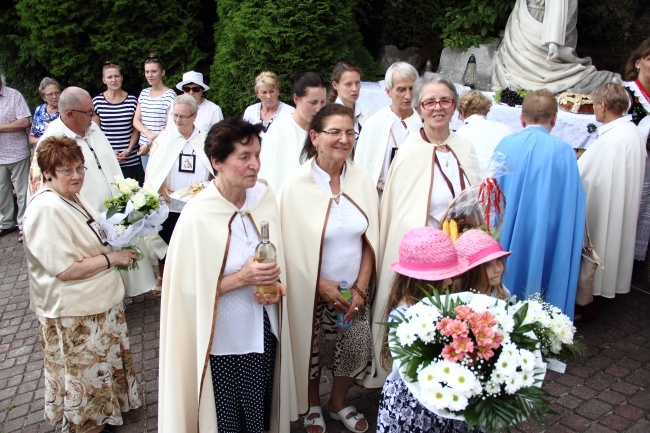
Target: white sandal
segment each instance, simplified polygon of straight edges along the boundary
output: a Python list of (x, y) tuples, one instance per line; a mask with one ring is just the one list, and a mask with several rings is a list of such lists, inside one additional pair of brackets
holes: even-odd
[[(369, 425), (364, 415), (355, 408), (354, 406), (350, 405), (338, 412), (330, 412), (331, 418), (335, 420), (341, 421), (347, 429), (353, 432), (362, 433), (366, 432)], [(362, 430), (358, 430), (356, 427), (357, 423), (362, 420), (366, 420), (366, 427)], [(349, 415), (353, 413), (357, 414), (353, 416)]]
[[(321, 427), (321, 433), (326, 433), (326, 428), (325, 421), (323, 415), (321, 406), (313, 406), (309, 408), (309, 410), (303, 420), (303, 425), (305, 428), (309, 426), (314, 426)], [(312, 415), (316, 414), (320, 415), (311, 419), (307, 419)]]

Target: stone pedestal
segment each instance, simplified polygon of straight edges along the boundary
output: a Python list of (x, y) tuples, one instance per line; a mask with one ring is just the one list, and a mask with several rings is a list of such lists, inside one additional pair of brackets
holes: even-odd
[(462, 83), (462, 78), (469, 58), (472, 54), (476, 57), (477, 71), (476, 88), (480, 90), (490, 90), (490, 86), (493, 68), (493, 59), (500, 40), (501, 39), (497, 39), (489, 44), (482, 44), (478, 47), (472, 47), (466, 51), (459, 50), (461, 49), (445, 47), (441, 54), (439, 66), (437, 73), (441, 75), (455, 83)]

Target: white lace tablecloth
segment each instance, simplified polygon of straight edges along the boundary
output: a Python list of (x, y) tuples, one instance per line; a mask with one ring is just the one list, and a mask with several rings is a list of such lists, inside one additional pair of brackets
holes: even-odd
[[(562, 138), (574, 148), (585, 149), (595, 140), (596, 134), (588, 132), (587, 127), (590, 122), (597, 127), (602, 124), (597, 122), (594, 115), (582, 114), (576, 114), (559, 110), (556, 124), (551, 133), (556, 136)], [(370, 116), (392, 102), (385, 92), (383, 80), (379, 82), (363, 82), (358, 103), (362, 104), (368, 111)], [(493, 101), (493, 105), (487, 117), (488, 119), (501, 122), (511, 127), (515, 133), (523, 129), (520, 119), (521, 107), (512, 107), (494, 102), (493, 98), (494, 92), (482, 92)], [(456, 130), (463, 124), (456, 111), (450, 125), (451, 129)], [(457, 83), (456, 87), (460, 95), (469, 89)]]

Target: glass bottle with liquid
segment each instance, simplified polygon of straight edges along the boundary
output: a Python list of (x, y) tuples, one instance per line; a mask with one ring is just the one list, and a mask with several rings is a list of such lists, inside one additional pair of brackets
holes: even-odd
[[(339, 287), (339, 291), (342, 297), (349, 303), (351, 300), (350, 286), (344, 278), (340, 283)], [(340, 329), (345, 330), (349, 329), (352, 324), (352, 320), (346, 323), (344, 319), (346, 313), (339, 312), (337, 315), (337, 325)]]
[[(276, 249), (269, 239), (269, 225), (267, 221), (263, 221), (260, 223), (261, 235), (261, 241), (257, 246), (255, 252), (255, 261), (259, 263), (276, 263)], [(277, 296), (277, 280), (269, 284), (257, 286), (257, 292), (262, 295)]]

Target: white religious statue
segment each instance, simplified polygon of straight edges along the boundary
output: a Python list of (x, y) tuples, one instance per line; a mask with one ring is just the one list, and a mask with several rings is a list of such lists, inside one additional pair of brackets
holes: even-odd
[(496, 90), (505, 87), (538, 90), (544, 88), (554, 93), (569, 91), (575, 93), (589, 93), (601, 84), (608, 82), (622, 83), (620, 75), (609, 71), (598, 71), (591, 63), (591, 57), (580, 58), (576, 56), (577, 31), (576, 27), (578, 0), (517, 0), (506, 26), (504, 38), (494, 57), (494, 69), (492, 77), (492, 89)]

